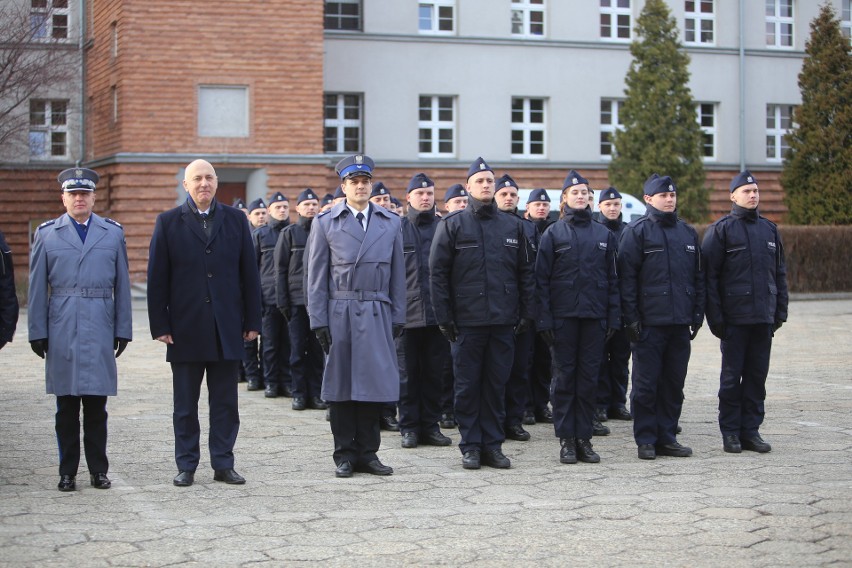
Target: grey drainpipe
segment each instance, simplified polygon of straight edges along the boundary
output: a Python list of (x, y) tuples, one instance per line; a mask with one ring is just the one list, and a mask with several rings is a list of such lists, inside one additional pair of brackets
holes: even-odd
[(81, 100), (80, 115), (81, 119), (80, 154), (81, 160), (77, 160), (77, 165), (80, 165), (80, 161), (86, 161), (86, 68), (86, 4), (85, 0), (80, 0), (80, 35), (78, 43), (81, 62)]
[(740, 103), (739, 137), (740, 171), (744, 171), (746, 167), (745, 164), (745, 62), (744, 43), (745, 39), (744, 34), (744, 0), (739, 0), (739, 92)]

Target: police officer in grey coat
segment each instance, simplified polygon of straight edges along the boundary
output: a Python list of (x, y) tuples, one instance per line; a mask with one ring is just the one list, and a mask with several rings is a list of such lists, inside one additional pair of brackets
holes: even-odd
[(400, 218), (386, 209), (370, 203), (373, 160), (364, 154), (343, 158), (336, 167), (346, 199), (314, 219), (307, 246), (307, 304), (311, 327), (328, 356), (322, 384), (322, 399), (329, 403), (329, 417), (335, 445), (334, 456), (337, 477), (351, 477), (354, 471), (389, 476), (394, 470), (380, 462), (376, 454), (380, 444), (380, 418), (383, 403), (393, 402), (399, 399), (399, 376), (394, 338), (401, 335), (406, 321), (406, 286)]
[(117, 359), (132, 338), (131, 303), (127, 253), (123, 230), (117, 222), (92, 214), (95, 201), (94, 190), (99, 177), (96, 172), (81, 167), (62, 171), (58, 178), (63, 190), (62, 198), (67, 214), (42, 224), (34, 235), (29, 282), (29, 338), (33, 351), (46, 360), (46, 392), (57, 396), (56, 430), (59, 452), (59, 491), (75, 491), (80, 455), (80, 408), (83, 404), (85, 453), (91, 485), (99, 489), (109, 489), (107, 443), (107, 396), (117, 395)]

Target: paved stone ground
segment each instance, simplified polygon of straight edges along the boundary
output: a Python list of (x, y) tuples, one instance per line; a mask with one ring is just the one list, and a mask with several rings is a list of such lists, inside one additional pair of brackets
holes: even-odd
[(555, 566), (852, 566), (852, 384), (848, 369), (852, 359), (852, 300), (794, 301), (790, 322), (777, 334), (768, 390), (768, 417), (761, 432), (774, 448), (770, 454), (724, 454), (716, 422), (719, 357), (718, 343), (705, 328), (693, 344), (680, 439), (696, 451), (689, 459), (659, 458), (655, 462), (638, 461), (629, 423), (609, 421), (613, 435), (594, 440), (601, 464), (561, 465), (551, 426), (532, 425), (530, 442), (507, 442), (503, 450), (513, 461), (512, 470), (463, 471), (457, 447), (401, 450), (398, 435), (384, 435), (380, 458), (396, 470), (388, 479), (359, 474), (348, 480), (333, 477), (332, 439), (322, 411), (291, 411), (288, 399), (269, 400), (241, 388), (242, 429), (236, 446), (237, 468), (249, 481), (243, 487), (215, 483), (204, 455), (193, 488), (175, 489), (171, 420), (171, 379), (162, 344), (150, 341), (143, 304), (134, 305), (135, 340), (120, 360), (120, 396), (109, 401), (112, 490), (91, 489), (83, 462), (75, 494), (57, 492), (57, 460), (53, 426), (54, 399), (44, 394), (43, 366), (26, 343), (26, 317), (23, 313), (16, 341), (0, 351), (3, 383), (0, 405), (0, 564), (11, 566), (273, 566), (312, 563), (334, 566), (422, 565)]

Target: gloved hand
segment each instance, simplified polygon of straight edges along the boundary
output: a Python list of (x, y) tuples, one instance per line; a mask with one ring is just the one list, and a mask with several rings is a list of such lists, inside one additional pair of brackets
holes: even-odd
[(402, 336), (404, 331), (404, 325), (396, 324), (392, 325), (392, 330), (393, 338), (396, 339)]
[(533, 320), (529, 318), (521, 318), (515, 326), (514, 329), (514, 335), (521, 335), (533, 328)]
[(454, 322), (450, 322), (443, 325), (439, 324), (439, 330), (449, 342), (453, 343), (457, 340), (459, 331), (455, 323)]
[(539, 332), (539, 335), (548, 347), (552, 347), (555, 342), (555, 335), (553, 329), (546, 329)]
[(641, 322), (637, 321), (626, 325), (626, 329), (628, 334), (629, 340), (632, 342), (636, 342), (640, 341), (642, 330)]
[(726, 327), (724, 323), (713, 325), (709, 325), (709, 329), (713, 335), (721, 340), (726, 339)]
[(609, 342), (616, 333), (617, 329), (613, 328), (609, 328), (606, 330), (605, 343)]
[(41, 358), (44, 359), (46, 354), (48, 350), (48, 339), (44, 339), (36, 340), (30, 342), (32, 350), (36, 354)]
[(327, 354), (329, 353), (332, 340), (329, 327), (325, 326), (323, 327), (315, 328), (314, 332), (324, 352)]
[(292, 315), (289, 307), (287, 306), (282, 306), (284, 307), (279, 307), (279, 310), (282, 315), (287, 322), (289, 322), (291, 318)]
[(694, 340), (697, 335), (699, 331), (703, 325), (703, 321), (696, 324), (692, 324), (690, 327), (690, 340)]
[(123, 352), (126, 348), (129, 340), (122, 338), (115, 338), (114, 342), (115, 358), (117, 359)]
[(782, 326), (784, 322), (780, 320), (776, 320), (773, 327), (773, 333), (778, 331)]

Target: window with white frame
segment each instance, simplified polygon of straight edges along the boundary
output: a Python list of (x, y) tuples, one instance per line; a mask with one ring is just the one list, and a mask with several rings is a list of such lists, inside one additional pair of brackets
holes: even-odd
[(617, 41), (629, 41), (631, 38), (631, 11), (630, 0), (600, 0), (600, 33), (602, 39)]
[(546, 131), (545, 98), (516, 98), (511, 100), (511, 154), (513, 158), (543, 158), (545, 154), (545, 135)]
[(362, 96), (358, 94), (348, 94), (326, 93), (324, 109), (324, 148), (326, 153), (361, 153), (362, 140), (361, 135), (363, 129), (362, 120)]
[(30, 157), (36, 159), (67, 158), (67, 136), (68, 100), (52, 100), (30, 99), (29, 137)]
[(613, 99), (601, 99), (600, 104), (600, 153), (602, 158), (607, 159), (611, 159), (614, 153), (613, 141), (615, 132), (623, 128), (619, 115), (624, 102), (623, 100)]
[(841, 28), (842, 34), (852, 45), (852, 0), (843, 0), (841, 14)]
[(435, 0), (426, 2), (420, 2), (418, 10), (419, 20), (418, 24), (420, 33), (427, 34), (452, 34), (455, 30), (454, 20), (455, 8), (455, 0)]
[(329, 30), (337, 30), (360, 31), (362, 27), (361, 18), (361, 0), (346, 0), (330, 1), (326, 0), (325, 4), (324, 19), (324, 29)]
[(768, 161), (777, 162), (782, 161), (789, 148), (784, 136), (795, 127), (793, 120), (794, 105), (778, 104), (767, 104), (766, 129), (766, 157)]
[(705, 161), (710, 161), (715, 160), (716, 156), (717, 123), (716, 114), (716, 103), (706, 103), (702, 102), (697, 104), (696, 108), (698, 121), (702, 134), (702, 156)]
[(544, 36), (545, 28), (544, 0), (512, 0), (511, 7), (511, 34), (515, 36), (540, 38)]
[(421, 95), (419, 99), (418, 142), (419, 157), (449, 157), (454, 155), (455, 149), (455, 98), (451, 96), (429, 96)]
[(794, 18), (793, 16), (793, 0), (765, 0), (766, 4), (766, 44), (768, 47), (783, 48), (793, 48), (793, 43)]
[(69, 0), (31, 0), (30, 21), (32, 37), (38, 40), (65, 40), (69, 38)]
[(233, 85), (201, 85), (198, 89), (198, 115), (197, 119), (198, 137), (227, 137), (236, 138), (249, 136), (249, 90), (247, 86)]
[(714, 45), (715, 41), (714, 36), (715, 21), (714, 4), (714, 0), (685, 0), (684, 42), (687, 44), (700, 45)]

